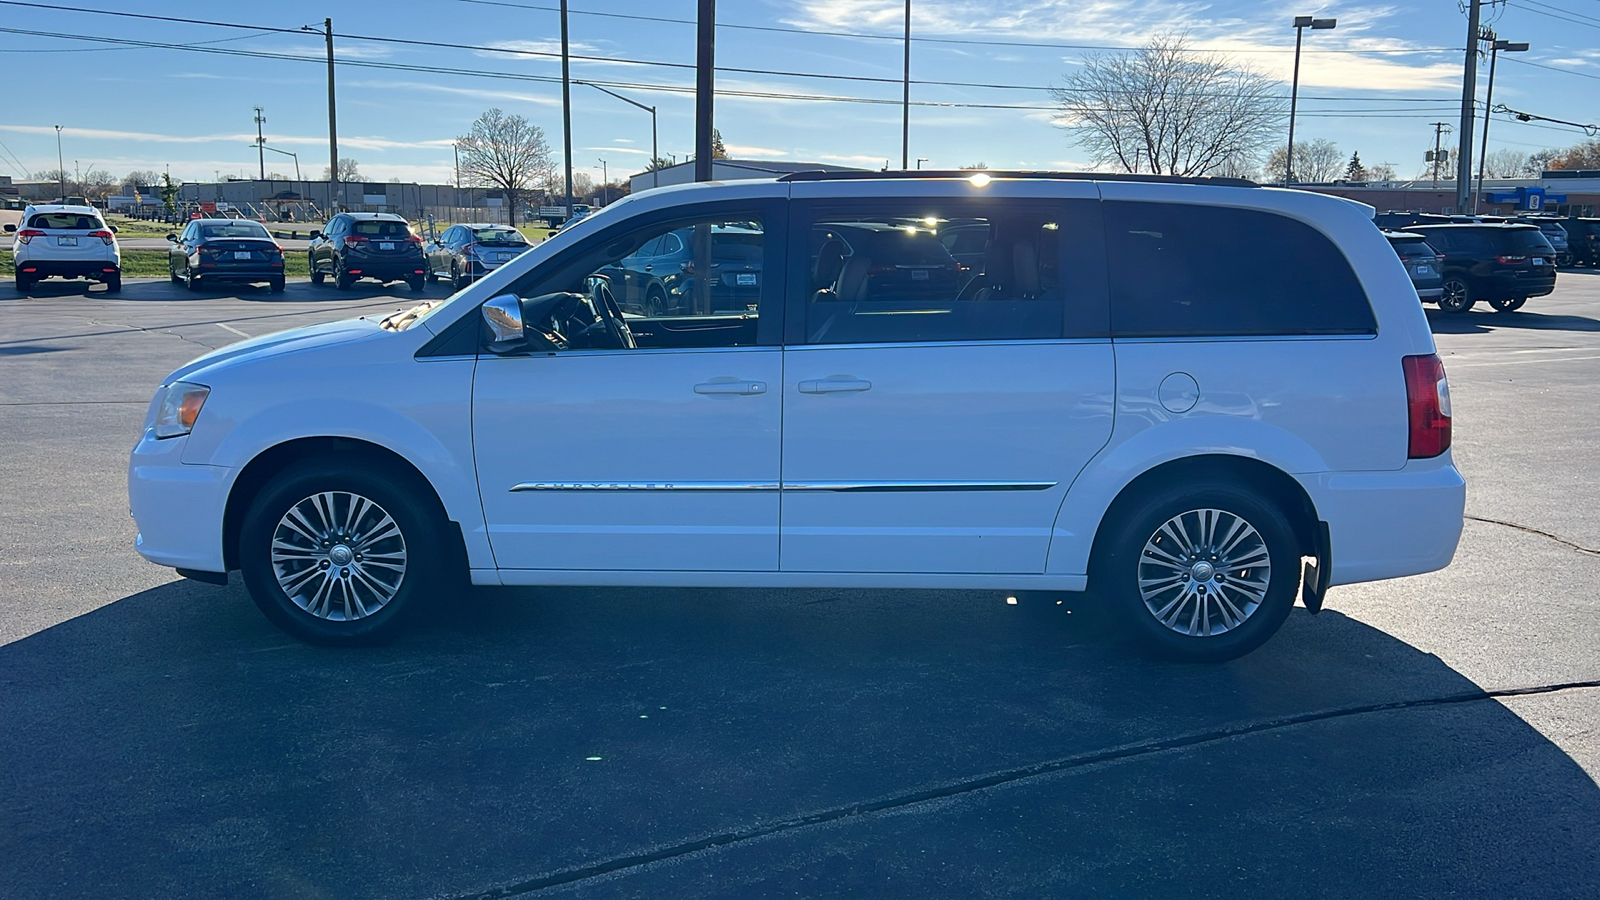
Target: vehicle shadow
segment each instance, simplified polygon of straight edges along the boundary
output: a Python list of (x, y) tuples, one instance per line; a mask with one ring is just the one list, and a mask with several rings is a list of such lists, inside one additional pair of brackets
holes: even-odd
[(1579, 316), (1535, 312), (1525, 309), (1506, 313), (1477, 309), (1464, 314), (1443, 312), (1435, 308), (1425, 308), (1431, 331), (1435, 334), (1466, 334), (1487, 333), (1504, 328), (1590, 332), (1600, 331), (1600, 320)]
[[(474, 893), (584, 866), (619, 867), (615, 878), (577, 888), (582, 895), (737, 896), (895, 893), (902, 896), (1059, 895), (1065, 883), (1084, 893), (1210, 895), (1246, 888), (1262, 895), (1444, 894), (1593, 896), (1600, 885), (1600, 789), (1567, 755), (1497, 701), (1481, 700), (1382, 712), (1359, 707), (1472, 694), (1477, 687), (1434, 657), (1336, 612), (1297, 614), (1265, 649), (1226, 666), (1162, 665), (1130, 657), (1085, 616), (1036, 597), (1014, 607), (987, 593), (512, 589), (465, 593), (389, 647), (339, 651), (299, 645), (268, 626), (240, 590), (174, 581), (0, 648), (0, 879), (15, 896), (431, 896)], [(635, 869), (617, 860), (699, 850), (664, 869)], [(1130, 746), (1120, 761), (1073, 765), (1074, 757)], [(1321, 723), (1283, 724), (1283, 718), (1327, 712)], [(1023, 776), (1044, 763), (1058, 774)], [(638, 890), (638, 878), (672, 885)], [(874, 802), (894, 812), (861, 815)]]

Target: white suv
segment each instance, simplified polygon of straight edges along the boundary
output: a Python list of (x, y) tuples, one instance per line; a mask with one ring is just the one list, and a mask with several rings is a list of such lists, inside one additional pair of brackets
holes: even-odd
[(115, 228), (106, 225), (97, 209), (89, 206), (50, 204), (26, 207), (20, 227), (8, 223), (4, 228), (6, 232), (16, 234), (13, 248), (15, 267), (15, 284), (17, 291), (25, 293), (37, 282), (49, 277), (82, 278), (103, 282), (109, 292), (121, 291), (120, 251), (115, 236)]
[[(174, 371), (156, 393), (128, 474), (140, 554), (189, 577), (220, 583), (236, 568), (264, 614), (293, 635), (322, 644), (383, 640), (421, 603), (450, 598), (456, 584), (962, 588), (1092, 592), (1149, 651), (1170, 658), (1220, 661), (1251, 651), (1278, 630), (1298, 597), (1316, 612), (1328, 586), (1417, 574), (1448, 565), (1462, 529), (1465, 488), (1451, 455), (1447, 380), (1408, 276), (1362, 204), (1236, 182), (1101, 176), (803, 173), (780, 179), (653, 189), (607, 207), (446, 300), (377, 320), (349, 320), (237, 343)], [(682, 300), (662, 310), (637, 301), (664, 281)], [(676, 234), (693, 255), (661, 256), (664, 237)]]

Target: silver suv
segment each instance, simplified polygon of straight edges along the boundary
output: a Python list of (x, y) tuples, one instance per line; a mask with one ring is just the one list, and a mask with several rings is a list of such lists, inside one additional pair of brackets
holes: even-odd
[(16, 290), (26, 293), (37, 282), (50, 277), (83, 278), (106, 283), (108, 292), (121, 291), (120, 250), (115, 239), (115, 228), (105, 224), (99, 211), (89, 206), (50, 204), (27, 207), (20, 226), (6, 224), (5, 232), (16, 234), (13, 246)]

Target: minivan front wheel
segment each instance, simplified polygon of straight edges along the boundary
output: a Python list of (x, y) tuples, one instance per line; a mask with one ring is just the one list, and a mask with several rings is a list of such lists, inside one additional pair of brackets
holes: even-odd
[(443, 545), (437, 517), (382, 472), (344, 466), (302, 465), (277, 475), (253, 501), (240, 533), (239, 558), (244, 582), (256, 604), (273, 623), (299, 640), (322, 645), (356, 645), (380, 643), (393, 637), (439, 578), (442, 558), (434, 549)]
[(1457, 276), (1446, 277), (1443, 286), (1443, 292), (1438, 302), (1439, 307), (1446, 312), (1457, 313), (1464, 313), (1469, 311), (1475, 303), (1469, 285), (1465, 279)]
[(1222, 483), (1186, 486), (1181, 494), (1160, 493), (1132, 508), (1116, 522), (1093, 577), (1101, 586), (1124, 630), (1144, 651), (1161, 658), (1189, 662), (1217, 662), (1237, 658), (1259, 647), (1278, 631), (1292, 608), (1298, 590), (1300, 553), (1291, 524), (1276, 504), (1246, 487)]

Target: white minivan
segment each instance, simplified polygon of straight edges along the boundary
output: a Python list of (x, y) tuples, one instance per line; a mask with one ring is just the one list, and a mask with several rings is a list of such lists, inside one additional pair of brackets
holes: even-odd
[(1465, 485), (1452, 460), (1448, 385), (1415, 290), (1363, 204), (1236, 181), (1102, 175), (825, 172), (648, 190), (603, 209), (444, 301), (382, 318), (342, 321), (239, 342), (178, 368), (155, 393), (128, 475), (141, 555), (191, 578), (223, 584), (236, 568), (263, 613), (299, 639), (335, 645), (387, 639), (419, 604), (448, 598), (463, 585), (633, 585), (1090, 591), (1148, 651), (1167, 658), (1222, 661), (1251, 651), (1278, 630), (1297, 598), (1316, 612), (1329, 586), (1424, 573), (1449, 564), (1462, 531)]

